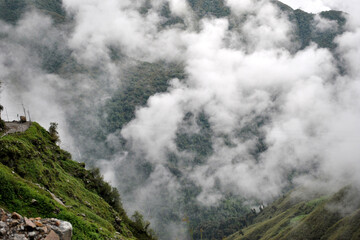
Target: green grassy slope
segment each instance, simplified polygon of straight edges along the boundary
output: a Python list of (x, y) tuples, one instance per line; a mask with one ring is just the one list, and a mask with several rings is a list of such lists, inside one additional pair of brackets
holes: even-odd
[(360, 239), (360, 203), (349, 203), (348, 198), (349, 194), (360, 194), (352, 188), (346, 188), (331, 196), (324, 196), (310, 200), (303, 200), (296, 198), (289, 194), (276, 201), (271, 206), (267, 207), (252, 220), (253, 224), (230, 236), (227, 240), (280, 239), (298, 240), (325, 239)]
[[(85, 169), (83, 164), (72, 161), (70, 154), (62, 150), (52, 142), (49, 133), (34, 122), (31, 127), (24, 133), (8, 135), (0, 139), (0, 206), (10, 211), (15, 211), (25, 216), (39, 217), (53, 217), (71, 222), (74, 228), (74, 239), (152, 239), (146, 232), (143, 222), (133, 222), (128, 218), (119, 201), (119, 194), (105, 182), (96, 170), (90, 171)], [(49, 190), (63, 201), (64, 205), (60, 204), (51, 197)]]

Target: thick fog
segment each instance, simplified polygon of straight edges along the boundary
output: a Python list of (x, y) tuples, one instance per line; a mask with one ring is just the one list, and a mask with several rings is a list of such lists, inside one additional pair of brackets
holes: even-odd
[[(72, 152), (75, 159), (85, 161), (79, 149), (84, 142), (74, 141), (74, 126), (70, 125), (69, 117), (88, 110), (84, 124), (101, 129), (100, 118), (95, 114), (122, 84), (122, 72), (138, 61), (180, 63), (184, 65), (186, 79), (169, 79), (168, 91), (151, 96), (146, 105), (137, 107), (134, 118), (121, 129), (108, 135), (106, 143), (117, 150), (91, 164), (101, 169), (106, 179), (120, 190), (124, 205), (128, 211), (140, 210), (156, 229), (164, 224), (174, 237), (184, 233), (176, 221), (163, 223), (154, 212), (163, 207), (173, 208), (184, 180), (190, 181), (201, 189), (196, 199), (200, 203), (207, 206), (215, 205), (228, 192), (252, 201), (271, 202), (292, 184), (316, 189), (325, 193), (334, 192), (346, 185), (360, 185), (360, 150), (359, 146), (360, 136), (360, 20), (357, 15), (358, 3), (354, 1), (283, 1), (291, 6), (313, 12), (331, 9), (347, 11), (346, 32), (336, 38), (337, 47), (332, 52), (313, 43), (300, 51), (300, 43), (295, 34), (296, 27), (276, 5), (266, 0), (225, 1), (232, 13), (229, 17), (215, 18), (210, 15), (200, 19), (186, 1), (177, 0), (137, 1), (63, 0), (63, 5), (73, 22), (59, 26), (41, 12), (30, 10), (15, 26), (0, 21), (0, 78), (2, 82), (1, 102), (13, 118), (22, 111), (21, 104), (31, 111), (31, 118), (46, 127), (53, 121), (58, 122), (63, 146)], [(176, 140), (179, 133), (197, 134), (202, 132), (196, 118), (200, 115), (206, 116), (211, 133), (211, 152), (201, 164), (194, 164), (195, 152), (179, 150)], [(96, 73), (89, 71), (73, 74), (62, 70), (60, 74), (44, 70), (41, 49), (53, 49), (59, 55), (70, 54), (76, 64), (88, 69), (96, 68)], [(338, 23), (316, 16), (312, 26), (319, 32), (330, 31), (338, 28)], [(161, 27), (165, 20), (161, 14), (162, 5), (168, 2), (171, 15), (183, 19), (183, 23)], [(168, 168), (170, 153), (179, 159), (176, 166), (182, 173), (181, 177), (175, 176)], [(150, 164), (151, 170), (146, 178), (139, 176), (136, 168), (138, 161)], [(126, 56), (126, 60), (113, 60), (111, 48)], [(145, 4), (148, 8), (145, 14), (141, 11)], [(92, 144), (100, 146), (105, 143), (97, 143), (95, 139)], [(126, 147), (119, 143), (125, 139)], [(259, 144), (266, 146), (259, 150)]]

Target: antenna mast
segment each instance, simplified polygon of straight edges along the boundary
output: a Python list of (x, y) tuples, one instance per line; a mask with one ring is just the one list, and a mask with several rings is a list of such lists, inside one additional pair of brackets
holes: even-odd
[(22, 102), (22, 105), (24, 113), (25, 119), (26, 117), (26, 111), (24, 106)]
[(28, 109), (27, 114), (28, 112), (29, 121), (31, 124), (31, 120), (30, 111)]
[(5, 106), (5, 110), (7, 117), (8, 122), (9, 122), (8, 111), (7, 113), (7, 108)]

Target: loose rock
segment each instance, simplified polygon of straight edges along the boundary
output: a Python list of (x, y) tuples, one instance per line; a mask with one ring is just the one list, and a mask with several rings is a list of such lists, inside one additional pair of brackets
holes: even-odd
[(19, 214), (15, 212), (14, 211), (11, 215), (11, 218), (14, 219), (22, 219), (22, 216)]
[(45, 239), (46, 240), (60, 240), (60, 238), (52, 229)]
[(25, 227), (27, 227), (31, 229), (35, 229), (36, 227), (36, 226), (32, 221), (25, 217), (24, 219), (25, 223)]
[(19, 214), (15, 212), (11, 214), (7, 212), (0, 208), (0, 218), (6, 221), (0, 221), (0, 239), (15, 240), (71, 240), (72, 236), (72, 226), (69, 222), (63, 221), (53, 218), (47, 219), (43, 219), (39, 217), (35, 218), (31, 218), (23, 217)]

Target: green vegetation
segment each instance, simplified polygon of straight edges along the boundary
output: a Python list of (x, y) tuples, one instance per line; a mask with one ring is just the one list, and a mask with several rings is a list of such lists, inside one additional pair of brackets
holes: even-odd
[(9, 23), (14, 24), (19, 20), (26, 11), (32, 8), (35, 8), (53, 17), (54, 21), (59, 23), (65, 21), (65, 12), (62, 6), (62, 0), (32, 0), (28, 1), (24, 0), (0, 0), (0, 20), (3, 20)]
[(51, 122), (50, 125), (49, 129), (48, 133), (49, 131), (51, 141), (55, 143), (59, 143), (60, 141), (59, 134), (57, 130), (58, 124), (59, 123)]
[(324, 32), (318, 32), (314, 27), (314, 19), (315, 15), (307, 13), (301, 10), (295, 10), (290, 15), (290, 20), (296, 23), (297, 27), (297, 34), (299, 37), (300, 45), (301, 43), (300, 49), (306, 48), (312, 42), (316, 43), (319, 47), (333, 49), (337, 46), (334, 42), (335, 37), (344, 32), (344, 27), (346, 20), (342, 12), (336, 11), (330, 11), (322, 12), (319, 14), (322, 18), (334, 21), (338, 24), (338, 29), (334, 29)]
[[(344, 32), (344, 26), (346, 22), (346, 19), (343, 12), (337, 11), (326, 11), (319, 13), (320, 17), (337, 22), (338, 24), (338, 29), (332, 29), (329, 31), (319, 33), (314, 27), (314, 20), (315, 14), (311, 14), (298, 9), (294, 10), (287, 5), (279, 1), (273, 0), (271, 1), (278, 6), (280, 10), (288, 14), (289, 15), (289, 19), (296, 27), (296, 40), (298, 40), (300, 45), (299, 50), (306, 48), (312, 42), (316, 43), (319, 47), (333, 49), (337, 46), (334, 42), (335, 37)], [(231, 10), (225, 5), (224, 0), (212, 0), (208, 1), (204, 0), (188, 0), (189, 4), (194, 11), (200, 18), (211, 15), (217, 18), (230, 16)], [(170, 18), (169, 14), (165, 15)], [(178, 19), (176, 23), (180, 22)]]
[(358, 189), (348, 187), (331, 196), (324, 196), (310, 200), (310, 201), (299, 198), (298, 193), (294, 192), (287, 195), (276, 201), (255, 216), (253, 220), (253, 224), (230, 236), (226, 240), (255, 239), (311, 239), (359, 239), (360, 235), (360, 202), (349, 202), (349, 196), (359, 195)]
[(186, 211), (189, 221), (190, 230), (193, 231), (193, 239), (201, 239), (205, 240), (216, 239), (222, 239), (227, 236), (241, 229), (245, 226), (246, 218), (252, 215), (249, 209), (245, 205), (239, 196), (228, 195), (219, 202), (216, 206), (208, 207), (198, 204), (200, 205), (194, 203), (195, 201), (189, 203), (186, 207)]
[(0, 3), (0, 19), (10, 23), (15, 23), (21, 16), (25, 11), (26, 6), (26, 2), (23, 0), (15, 0), (11, 1), (5, 0), (1, 0)]
[(188, 0), (190, 6), (197, 14), (200, 18), (207, 16), (212, 15), (216, 17), (225, 17), (229, 15), (230, 14), (230, 10), (225, 4), (223, 0)]
[[(8, 135), (0, 139), (0, 206), (10, 211), (16, 211), (25, 216), (39, 217), (53, 217), (71, 222), (74, 228), (74, 239), (154, 239), (147, 233), (149, 226), (140, 226), (128, 218), (121, 205), (120, 198), (117, 191), (104, 181), (98, 170), (86, 170), (83, 164), (72, 161), (70, 154), (60, 149), (54, 142), (50, 134), (35, 122), (26, 132)], [(54, 200), (50, 192), (57, 197), (58, 201)]]
[(184, 122), (185, 126), (190, 126), (192, 121), (195, 120), (197, 127), (201, 130), (197, 133), (188, 133), (181, 130), (177, 132), (176, 140), (176, 144), (179, 151), (186, 151), (196, 153), (192, 165), (197, 165), (205, 162), (207, 157), (211, 155), (213, 151), (212, 142), (213, 131), (212, 130), (209, 123), (208, 118), (205, 113), (201, 113), (197, 116), (189, 112), (184, 118)]
[(122, 128), (122, 126), (132, 120), (135, 116), (135, 109), (140, 106), (144, 106), (152, 95), (166, 91), (168, 87), (168, 81), (174, 78), (183, 79), (185, 76), (183, 66), (180, 64), (152, 63), (143, 62), (135, 66), (126, 70), (124, 74), (124, 84), (113, 96), (108, 102), (103, 110), (107, 114), (106, 123), (106, 128), (110, 133)]

